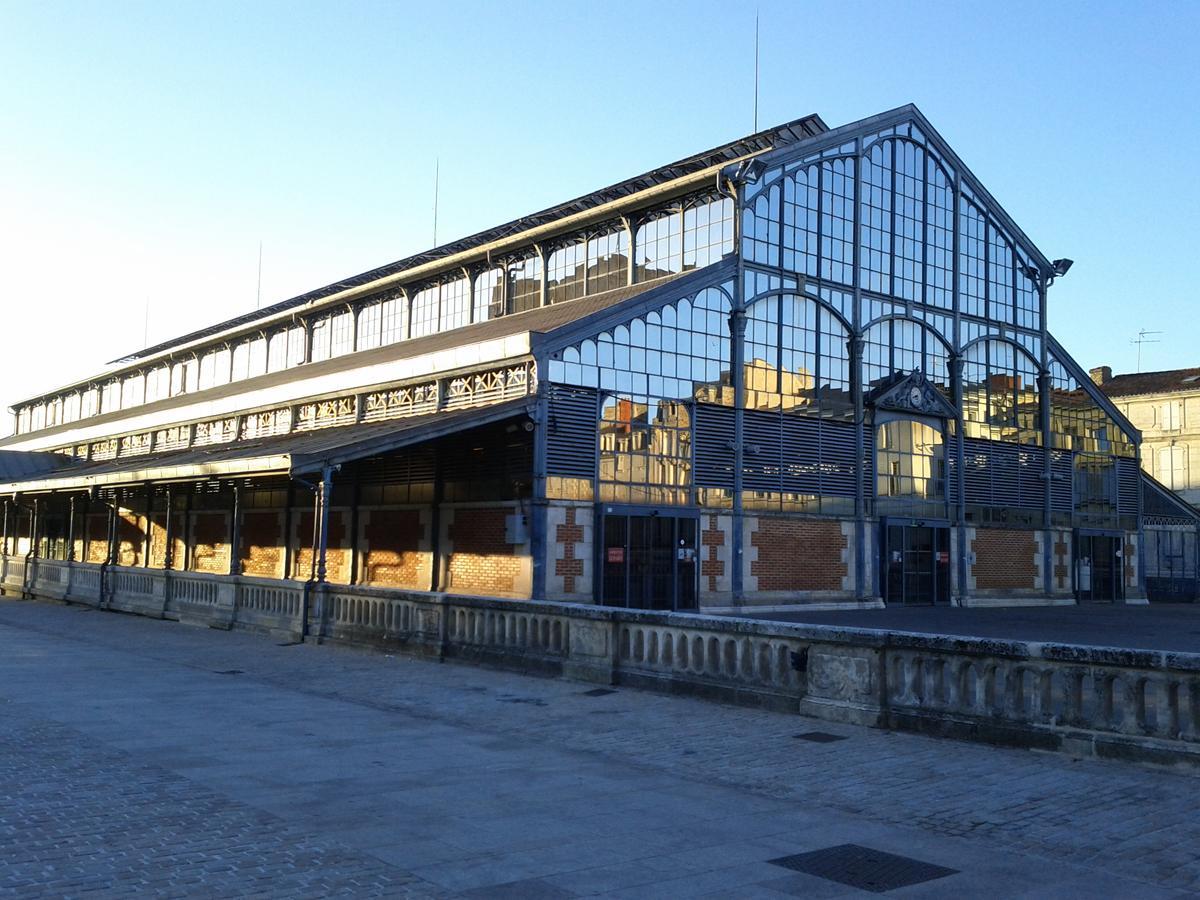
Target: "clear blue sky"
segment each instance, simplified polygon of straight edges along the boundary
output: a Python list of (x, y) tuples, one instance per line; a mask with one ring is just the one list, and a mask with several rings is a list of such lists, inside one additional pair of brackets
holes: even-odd
[[(0, 292), (5, 350), (0, 355), (0, 400), (5, 404), (95, 370), (106, 360), (142, 346), (147, 301), (151, 341), (239, 313), (255, 303), (258, 245), (263, 242), (262, 302), (273, 302), (430, 246), (434, 164), (441, 159), (440, 239), (453, 239), (751, 132), (754, 5), (703, 3), (16, 3), (0, 1)], [(833, 126), (914, 101), (1049, 257), (1070, 256), (1077, 265), (1051, 292), (1051, 328), (1083, 364), (1134, 370), (1138, 329), (1162, 330), (1161, 343), (1145, 346), (1143, 369), (1200, 365), (1194, 262), (1200, 200), (1197, 61), (1200, 4), (762, 2), (760, 122), (764, 127), (815, 111)]]

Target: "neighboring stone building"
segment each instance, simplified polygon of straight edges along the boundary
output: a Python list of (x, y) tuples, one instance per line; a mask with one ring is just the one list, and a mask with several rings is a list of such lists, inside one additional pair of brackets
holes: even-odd
[(1144, 496), (1146, 551), (1144, 555), (1148, 591), (1151, 599), (1196, 599), (1200, 594), (1200, 531), (1194, 517), (1167, 496), (1168, 491), (1192, 507), (1200, 505), (1200, 368), (1193, 368), (1113, 376), (1110, 366), (1090, 369), (1091, 378), (1111, 398), (1115, 406), (1142, 432), (1141, 462), (1143, 469), (1159, 483)]
[(1113, 376), (1110, 366), (1090, 369), (1091, 377), (1112, 400), (1114, 404), (1142, 434), (1142, 466), (1147, 472), (1190, 504), (1200, 506), (1200, 368), (1194, 368)]
[(6, 552), (74, 560), (106, 570), (153, 566), (227, 578), (242, 576), (686, 610), (786, 604), (1033, 603), (1143, 598), (1138, 433), (1047, 331), (1047, 287), (1070, 263), (1046, 259), (914, 106), (830, 130), (816, 115), (789, 122), (504, 225), (120, 358), (101, 375), (16, 404), (17, 435), (0, 443)]

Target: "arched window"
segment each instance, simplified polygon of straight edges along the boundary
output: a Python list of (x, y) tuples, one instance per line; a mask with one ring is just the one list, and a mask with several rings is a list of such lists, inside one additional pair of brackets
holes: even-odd
[(916, 321), (896, 318), (876, 322), (864, 331), (863, 366), (863, 389), (867, 393), (897, 373), (919, 370), (949, 398), (951, 392), (948, 361), (949, 357), (945, 344), (930, 327)]
[(1037, 445), (1041, 443), (1040, 410), (1036, 364), (1026, 353), (1008, 342), (997, 340), (985, 340), (971, 345), (964, 353), (963, 378), (963, 400), (964, 434), (969, 437)]
[(942, 431), (924, 422), (908, 419), (894, 419), (880, 424), (876, 431), (876, 509), (883, 514), (921, 516), (944, 516), (946, 512), (945, 499), (946, 464)]
[(746, 390), (746, 408), (751, 409), (776, 409), (813, 415), (839, 417), (852, 413), (848, 360), (848, 332), (840, 320), (828, 309), (811, 297), (786, 293), (757, 300), (748, 306), (744, 366)]

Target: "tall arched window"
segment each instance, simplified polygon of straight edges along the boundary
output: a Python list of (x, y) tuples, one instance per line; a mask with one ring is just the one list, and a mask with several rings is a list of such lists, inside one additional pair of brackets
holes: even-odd
[(918, 516), (944, 516), (946, 512), (945, 499), (946, 464), (942, 431), (924, 422), (908, 419), (894, 419), (880, 424), (876, 431), (876, 499), (878, 511), (884, 514)]
[(963, 379), (963, 397), (964, 435), (971, 437), (1036, 445), (1041, 443), (1040, 410), (1036, 364), (1026, 353), (1008, 342), (996, 340), (983, 340), (968, 347), (964, 354)]

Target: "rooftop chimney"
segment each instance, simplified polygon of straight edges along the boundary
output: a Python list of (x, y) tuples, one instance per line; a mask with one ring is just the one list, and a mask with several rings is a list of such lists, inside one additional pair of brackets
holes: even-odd
[(1101, 366), (1089, 369), (1089, 375), (1094, 383), (1101, 386), (1112, 380), (1112, 370), (1110, 366)]

